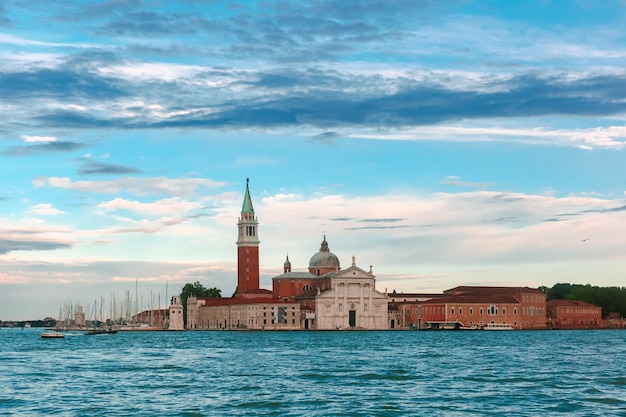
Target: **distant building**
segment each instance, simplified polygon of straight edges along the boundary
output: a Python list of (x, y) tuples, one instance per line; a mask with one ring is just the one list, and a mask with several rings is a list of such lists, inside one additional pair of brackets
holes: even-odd
[(319, 251), (310, 258), (308, 272), (292, 272), (288, 256), (283, 266), (284, 273), (272, 279), (272, 291), (260, 289), (258, 224), (247, 182), (241, 214), (238, 220), (237, 258), (238, 262), (236, 294), (231, 298), (202, 298), (190, 297), (187, 301), (187, 329), (270, 329), (274, 330), (359, 328), (368, 329), (388, 329), (388, 315), (387, 296), (375, 290), (375, 278), (370, 268), (368, 272), (356, 266), (354, 259), (350, 268), (342, 271), (337, 257), (330, 251), (325, 236)]
[(198, 315), (195, 329), (212, 330), (236, 329), (259, 330), (297, 330), (301, 328), (301, 314), (299, 302), (286, 302), (279, 299), (269, 297), (265, 298), (253, 298), (233, 297), (229, 298), (208, 300), (198, 307)]
[(356, 266), (354, 255), (352, 259), (352, 264), (347, 270), (341, 270), (339, 258), (330, 251), (325, 235), (318, 251), (310, 259), (307, 272), (293, 272), (288, 256), (284, 264), (284, 273), (272, 278), (274, 296), (283, 300), (296, 300), (301, 304), (301, 308), (308, 308), (303, 318), (302, 328), (324, 330), (357, 328), (362, 329), (388, 329), (388, 301), (386, 296), (375, 289), (375, 275)]
[[(497, 323), (506, 323), (517, 329), (546, 329), (546, 294), (540, 290), (526, 287), (498, 287), (460, 286), (444, 291), (444, 295), (451, 295), (455, 297), (465, 297), (474, 298), (471, 303), (479, 309), (474, 308), (471, 315), (469, 310), (459, 311), (457, 306), (453, 314), (451, 309), (450, 318), (468, 322)], [(455, 304), (451, 304), (449, 308), (455, 308)]]
[(388, 300), (386, 295), (379, 292), (375, 289), (375, 277), (371, 271), (367, 272), (356, 265), (354, 255), (351, 266), (345, 270), (333, 272), (330, 276), (330, 288), (323, 291), (319, 291), (315, 298), (315, 324), (314, 328), (322, 330), (357, 328), (359, 329), (380, 330), (389, 328), (388, 317)]
[(626, 329), (626, 319), (618, 312), (611, 312), (606, 319), (606, 324), (607, 328), (616, 329)]
[[(434, 323), (456, 323), (460, 326), (481, 328), (487, 324), (508, 324), (515, 329), (546, 329), (546, 303), (545, 294), (539, 290), (525, 287), (500, 287), (460, 286), (445, 291), (439, 295), (434, 294), (417, 296), (412, 298), (406, 297), (411, 301), (394, 301), (399, 315), (402, 319), (398, 325), (404, 328), (425, 328)], [(391, 296), (393, 300), (399, 299), (402, 295), (395, 294)]]
[(171, 300), (171, 303), (169, 307), (169, 312), (168, 330), (184, 330), (183, 309), (183, 304), (182, 306), (180, 295), (174, 295)]
[(131, 322), (136, 325), (140, 325), (152, 327), (158, 327), (162, 328), (166, 326), (168, 318), (169, 313), (169, 309), (156, 309), (152, 310), (145, 310), (136, 314), (131, 317)]
[(273, 296), (272, 291), (260, 288), (258, 222), (256, 218), (247, 182), (241, 213), (237, 225), (238, 229), (237, 250), (238, 265), (237, 272), (237, 289), (233, 298), (200, 298), (190, 297), (187, 301), (187, 329), (269, 329), (276, 330), (299, 329), (301, 321), (300, 304), (294, 300), (285, 300)]
[(546, 315), (549, 327), (555, 329), (581, 329), (602, 328), (606, 326), (602, 318), (602, 308), (583, 301), (569, 300), (551, 300), (547, 302)]
[(75, 326), (81, 327), (85, 327), (86, 325), (85, 314), (82, 306), (78, 305), (75, 312), (74, 323)]

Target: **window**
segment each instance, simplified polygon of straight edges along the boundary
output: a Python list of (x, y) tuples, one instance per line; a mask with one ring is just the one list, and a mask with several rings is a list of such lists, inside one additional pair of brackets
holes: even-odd
[(513, 313), (515, 315), (517, 315), (517, 308), (514, 308)]
[(312, 290), (312, 286), (308, 284), (305, 284), (302, 288), (303, 291), (308, 291)]
[(455, 308), (453, 307), (451, 307), (451, 313), (453, 316), (455, 312)]
[(496, 315), (497, 313), (497, 307), (495, 305), (491, 305), (488, 310), (488, 314), (491, 315)]
[(473, 315), (473, 308), (469, 308), (469, 314), (472, 315)]
[(458, 311), (459, 309), (459, 315), (462, 315), (463, 314), (463, 310), (462, 307), (459, 307)]
[(480, 308), (479, 313), (481, 315), (483, 315), (483, 308)]
[(502, 308), (502, 314), (505, 315), (506, 315), (506, 308)]
[(278, 307), (277, 312), (278, 317), (277, 319), (278, 323), (287, 324), (286, 311), (286, 307)]

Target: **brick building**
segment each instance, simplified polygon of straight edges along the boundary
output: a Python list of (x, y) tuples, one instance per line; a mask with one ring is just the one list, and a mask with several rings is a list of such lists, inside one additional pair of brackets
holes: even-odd
[(415, 328), (422, 329), (434, 323), (458, 323), (457, 326), (480, 328), (487, 324), (507, 324), (516, 329), (546, 329), (546, 301), (545, 294), (539, 290), (525, 287), (495, 287), (461, 286), (444, 291), (441, 295), (433, 295), (430, 299), (426, 293), (421, 297), (408, 297), (406, 302), (400, 293), (392, 296), (402, 322), (398, 323), (398, 328)]
[(602, 328), (606, 326), (602, 318), (602, 308), (583, 301), (569, 300), (551, 300), (546, 303), (546, 316), (549, 328), (558, 329), (579, 329)]

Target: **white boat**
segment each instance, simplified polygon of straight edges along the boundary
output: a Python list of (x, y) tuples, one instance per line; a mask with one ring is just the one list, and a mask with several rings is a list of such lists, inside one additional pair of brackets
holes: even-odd
[(508, 330), (513, 330), (513, 329), (510, 324), (504, 323), (488, 323), (483, 326), (483, 330), (497, 331)]
[(428, 321), (424, 323), (424, 330), (458, 330), (463, 328), (463, 323), (456, 321)]
[(60, 338), (64, 338), (65, 336), (63, 333), (54, 331), (48, 331), (40, 334), (41, 338), (53, 338), (55, 339)]

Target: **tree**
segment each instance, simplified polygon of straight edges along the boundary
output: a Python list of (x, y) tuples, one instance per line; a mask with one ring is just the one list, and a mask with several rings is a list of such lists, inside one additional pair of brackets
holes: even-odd
[(566, 295), (570, 292), (571, 288), (571, 284), (567, 283), (558, 283), (548, 290), (547, 295), (547, 300), (559, 300), (566, 299)]
[(181, 302), (183, 306), (183, 319), (185, 324), (187, 321), (187, 300), (190, 296), (201, 297), (212, 297), (221, 298), (221, 290), (215, 287), (211, 288), (205, 288), (198, 280), (192, 284), (190, 283), (185, 284), (185, 285), (181, 291)]

